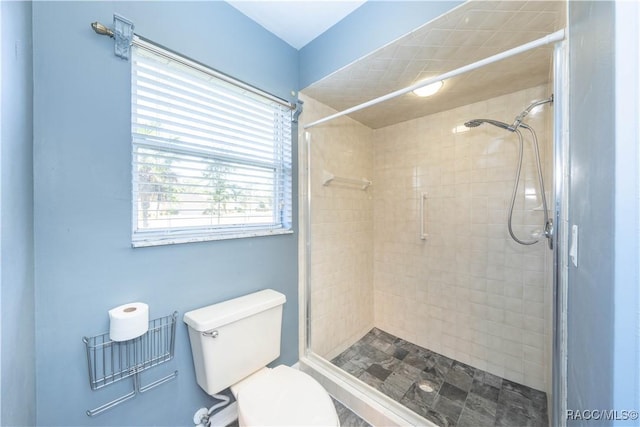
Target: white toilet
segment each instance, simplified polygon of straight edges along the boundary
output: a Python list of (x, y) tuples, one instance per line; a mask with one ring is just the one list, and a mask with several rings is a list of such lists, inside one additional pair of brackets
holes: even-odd
[(339, 426), (339, 420), (331, 398), (323, 387), (309, 375), (293, 368), (283, 365), (271, 369), (265, 366), (280, 355), (282, 307), (286, 300), (284, 294), (269, 289), (205, 307), (185, 313), (184, 321), (189, 327), (189, 333), (197, 380), (201, 388), (211, 396), (229, 387), (237, 400), (239, 426)]

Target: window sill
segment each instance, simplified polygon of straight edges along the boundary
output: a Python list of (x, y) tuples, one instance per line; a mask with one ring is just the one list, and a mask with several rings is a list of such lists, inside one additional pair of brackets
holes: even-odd
[(131, 246), (135, 248), (191, 243), (235, 239), (269, 236), (292, 234), (295, 232), (289, 229), (273, 229), (271, 230), (259, 230), (239, 232), (222, 233), (203, 236), (168, 236), (164, 237), (156, 236), (150, 236), (145, 239), (140, 238), (136, 241), (132, 241)]

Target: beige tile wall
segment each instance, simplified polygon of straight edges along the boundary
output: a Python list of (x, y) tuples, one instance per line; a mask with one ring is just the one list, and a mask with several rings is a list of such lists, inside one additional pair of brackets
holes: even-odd
[[(311, 322), (312, 350), (330, 359), (375, 326), (408, 340), (481, 369), (547, 392), (550, 333), (550, 315), (549, 252), (543, 243), (525, 247), (515, 244), (507, 234), (506, 221), (517, 157), (516, 135), (485, 125), (463, 132), (453, 132), (467, 120), (486, 117), (509, 122), (531, 101), (549, 96), (547, 88), (541, 86), (373, 131), (345, 117), (311, 129), (312, 230), (311, 265)], [(534, 230), (542, 230), (542, 211), (535, 210), (540, 204), (531, 144), (526, 142), (524, 169), (514, 215), (514, 231), (524, 239)], [(538, 130), (548, 193), (551, 189), (551, 109), (545, 106), (540, 113), (530, 115), (528, 122)], [(373, 180), (373, 186), (365, 192), (356, 188), (322, 185), (323, 170), (349, 177), (366, 177)], [(335, 112), (311, 98), (305, 97), (302, 125)], [(428, 193), (425, 226), (430, 237), (420, 240), (420, 193)], [(306, 198), (306, 185), (301, 178), (301, 205)], [(307, 158), (301, 146), (302, 160)]]
[[(314, 352), (329, 359), (337, 355), (367, 332), (373, 327), (373, 202), (371, 189), (364, 191), (358, 186), (334, 184), (323, 186), (323, 172), (327, 172), (342, 177), (371, 179), (373, 173), (372, 130), (349, 118), (341, 118), (311, 130), (311, 247), (311, 346)], [(303, 97), (305, 111), (301, 117), (301, 128), (307, 123), (336, 112), (308, 97)], [(301, 147), (301, 154), (306, 157), (306, 147)], [(299, 141), (303, 143), (305, 137), (301, 134)], [(301, 196), (301, 204), (307, 199)]]
[[(549, 290), (545, 266), (548, 251), (543, 242), (530, 246), (517, 245), (508, 235), (506, 222), (517, 158), (517, 136), (487, 124), (461, 133), (463, 122), (476, 118), (490, 118), (509, 122), (532, 101), (550, 96), (546, 87), (537, 87), (374, 131), (374, 296), (375, 326), (420, 345), (476, 367), (545, 391), (548, 342), (547, 320), (550, 312), (545, 307), (545, 295)], [(540, 201), (531, 144), (526, 142), (523, 181), (515, 204), (514, 227), (515, 234), (529, 240), (531, 231), (542, 229), (542, 212), (537, 210)], [(549, 107), (544, 107), (539, 114), (532, 114), (528, 122), (538, 130), (543, 161), (547, 160)], [(425, 223), (429, 238), (420, 240), (420, 195), (427, 192)], [(547, 179), (547, 191), (553, 184)]]

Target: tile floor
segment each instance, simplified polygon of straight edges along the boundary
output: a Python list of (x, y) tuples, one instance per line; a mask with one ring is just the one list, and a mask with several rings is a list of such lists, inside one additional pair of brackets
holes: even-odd
[(331, 361), (336, 365), (426, 418), (443, 427), (525, 426), (548, 427), (546, 397), (545, 393), (496, 376), (423, 348), (375, 328), (360, 340)]

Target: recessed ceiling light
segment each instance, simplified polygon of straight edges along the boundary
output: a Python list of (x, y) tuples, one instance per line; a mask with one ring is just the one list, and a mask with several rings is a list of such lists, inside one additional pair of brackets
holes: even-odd
[(443, 85), (443, 81), (438, 81), (433, 83), (419, 88), (412, 91), (415, 95), (422, 97), (426, 97), (431, 96), (438, 92), (441, 88)]

